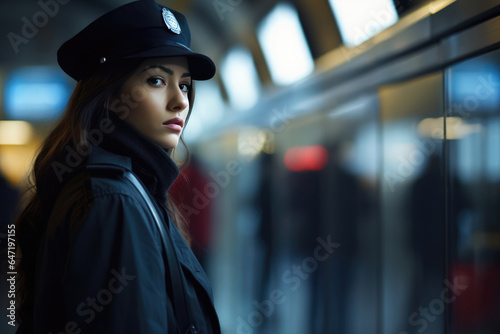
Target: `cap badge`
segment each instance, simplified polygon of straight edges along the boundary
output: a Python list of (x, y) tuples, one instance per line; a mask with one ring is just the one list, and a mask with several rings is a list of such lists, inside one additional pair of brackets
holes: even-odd
[(162, 16), (164, 21), (166, 25), (173, 33), (180, 34), (181, 30), (180, 26), (177, 20), (171, 11), (166, 8), (162, 8)]

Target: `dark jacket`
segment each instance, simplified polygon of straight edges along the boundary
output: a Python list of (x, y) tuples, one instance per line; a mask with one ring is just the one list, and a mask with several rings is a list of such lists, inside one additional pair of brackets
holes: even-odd
[(37, 261), (34, 314), (35, 333), (162, 333), (178, 333), (169, 284), (169, 273), (163, 253), (163, 247), (158, 229), (140, 194), (120, 173), (124, 170), (130, 170), (139, 178), (156, 201), (172, 239), (185, 277), (187, 294), (192, 316), (199, 333), (220, 333), (220, 327), (213, 303), (211, 286), (202, 268), (175, 226), (169, 218), (164, 205), (168, 189), (179, 173), (178, 168), (165, 151), (139, 134), (131, 126), (115, 118), (115, 127), (92, 151), (86, 160), (88, 164), (102, 163), (115, 166), (115, 171), (95, 174), (82, 167), (62, 189), (52, 210), (46, 234), (42, 240)]

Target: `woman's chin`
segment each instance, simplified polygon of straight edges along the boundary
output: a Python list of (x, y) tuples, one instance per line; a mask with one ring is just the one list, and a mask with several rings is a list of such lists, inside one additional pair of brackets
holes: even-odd
[(179, 141), (177, 137), (177, 139), (173, 139), (169, 138), (170, 139), (155, 141), (155, 142), (164, 149), (175, 149), (177, 146)]

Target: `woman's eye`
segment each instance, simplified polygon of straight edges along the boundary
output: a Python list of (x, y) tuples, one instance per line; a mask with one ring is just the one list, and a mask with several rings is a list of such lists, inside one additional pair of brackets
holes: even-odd
[(190, 85), (188, 84), (181, 84), (180, 87), (183, 92), (187, 92), (186, 93), (190, 91)]
[(162, 78), (154, 77), (148, 79), (148, 83), (154, 86), (160, 86), (164, 85), (164, 82)]

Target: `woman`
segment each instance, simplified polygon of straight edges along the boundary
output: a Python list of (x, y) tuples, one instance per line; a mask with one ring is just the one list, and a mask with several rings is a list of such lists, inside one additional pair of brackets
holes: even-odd
[(58, 52), (58, 61), (63, 70), (78, 82), (65, 114), (44, 143), (35, 161), (33, 174), (34, 184), (29, 202), (17, 221), (18, 243), (22, 256), (18, 269), (19, 281), (18, 333), (219, 333), (220, 329), (212, 298), (211, 288), (206, 276), (190, 250), (188, 229), (166, 192), (180, 171), (170, 157), (188, 121), (194, 102), (194, 86), (192, 80), (207, 80), (215, 74), (215, 66), (209, 58), (190, 50), (190, 33), (185, 16), (149, 0), (142, 0), (122, 6), (100, 17), (63, 45)]

